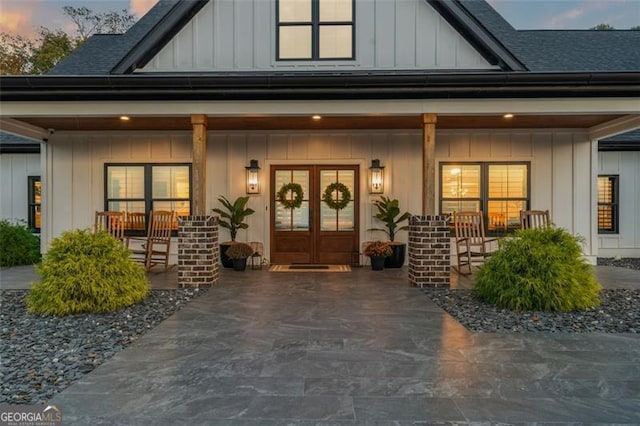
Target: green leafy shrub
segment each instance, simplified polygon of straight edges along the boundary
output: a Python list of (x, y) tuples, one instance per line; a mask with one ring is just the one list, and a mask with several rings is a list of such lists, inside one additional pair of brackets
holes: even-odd
[(40, 284), (33, 284), (27, 298), (28, 312), (41, 314), (64, 315), (88, 312), (100, 312), (115, 311), (143, 300), (146, 296), (149, 289), (149, 283), (143, 267), (134, 262), (129, 256), (129, 250), (119, 241), (103, 230), (94, 234), (87, 230), (68, 231), (52, 241), (50, 248), (43, 258), (43, 262), (37, 269), (41, 279)]
[(38, 236), (34, 235), (28, 227), (22, 222), (13, 223), (5, 219), (0, 221), (0, 267), (7, 267), (21, 265), (28, 265), (37, 263), (41, 260), (40, 247), (40, 240)]
[(591, 266), (585, 262), (581, 255), (580, 240), (561, 228), (548, 228), (546, 229), (530, 229), (517, 231), (513, 237), (501, 243), (501, 249), (490, 258), (480, 269), (475, 279), (474, 292), (478, 297), (489, 303), (512, 310), (536, 310), (566, 312), (586, 309), (600, 304), (599, 292), (601, 288), (594, 276)]

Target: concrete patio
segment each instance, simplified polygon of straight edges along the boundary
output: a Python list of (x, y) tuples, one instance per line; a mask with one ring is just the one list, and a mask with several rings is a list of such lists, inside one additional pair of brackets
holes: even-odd
[[(406, 270), (373, 271), (363, 267), (350, 273), (270, 273), (265, 270), (240, 273), (223, 269), (220, 283), (49, 402), (62, 410), (65, 425), (107, 424), (300, 425), (403, 424), (453, 422), (640, 424), (640, 336), (632, 334), (560, 334), (542, 333), (494, 334), (469, 332), (438, 307), (418, 289), (407, 285)], [(640, 271), (598, 266), (595, 273), (606, 288), (640, 288)], [(20, 273), (13, 268), (1, 271), (2, 288), (18, 287)], [(150, 275), (155, 288), (175, 286), (174, 273)], [(467, 288), (469, 279), (462, 279), (456, 285)]]

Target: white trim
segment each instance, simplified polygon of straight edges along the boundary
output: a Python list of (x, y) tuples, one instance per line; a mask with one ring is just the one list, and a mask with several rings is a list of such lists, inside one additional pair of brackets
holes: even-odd
[(329, 116), (381, 114), (402, 115), (428, 112), (443, 115), (501, 115), (506, 111), (516, 114), (566, 115), (581, 114), (638, 114), (638, 99), (622, 98), (564, 98), (560, 99), (487, 99), (396, 100), (292, 101), (213, 101), (209, 102), (173, 101), (112, 101), (24, 102), (3, 102), (2, 111), (3, 116), (21, 117), (26, 116), (63, 117), (67, 116), (88, 117), (112, 116), (116, 118), (124, 114), (134, 116), (189, 116), (193, 114), (203, 114), (213, 116), (234, 116), (257, 115), (294, 116), (320, 114)]
[(634, 115), (629, 115), (598, 125), (594, 126), (589, 129), (589, 138), (596, 140), (601, 139), (630, 131), (640, 127), (640, 115), (636, 114)]
[[(39, 142), (48, 137), (49, 133), (48, 130), (35, 126), (10, 118), (0, 116), (0, 129), (6, 132), (34, 140)], [(3, 105), (3, 114), (4, 112), (4, 103)]]

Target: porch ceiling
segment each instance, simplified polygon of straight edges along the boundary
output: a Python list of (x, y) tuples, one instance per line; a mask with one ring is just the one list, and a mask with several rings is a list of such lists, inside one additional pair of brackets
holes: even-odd
[[(358, 116), (325, 116), (319, 120), (314, 120), (309, 116), (278, 116), (208, 117), (208, 130), (305, 130), (316, 129), (320, 130), (345, 129), (422, 129), (422, 115), (360, 115)], [(622, 115), (589, 114), (591, 115), (517, 115), (509, 120), (497, 115), (484, 115), (462, 116), (442, 115), (438, 116), (437, 129), (521, 128), (589, 128), (622, 117)], [(128, 121), (123, 121), (116, 117), (21, 117), (19, 120), (44, 129), (86, 131), (131, 130), (141, 131), (148, 130), (192, 130), (191, 120), (190, 116), (152, 117), (133, 117)]]

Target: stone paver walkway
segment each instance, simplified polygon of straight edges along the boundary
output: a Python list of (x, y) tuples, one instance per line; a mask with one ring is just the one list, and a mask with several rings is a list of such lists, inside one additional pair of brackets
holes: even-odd
[(429, 300), (419, 289), (408, 286), (404, 269), (378, 272), (360, 268), (352, 273), (271, 273), (264, 271), (222, 272), (223, 281), (51, 401), (62, 410), (65, 425), (109, 424), (234, 425), (381, 425), (443, 422), (564, 423), (570, 422), (640, 424), (640, 336), (629, 334), (490, 334), (469, 332)]

